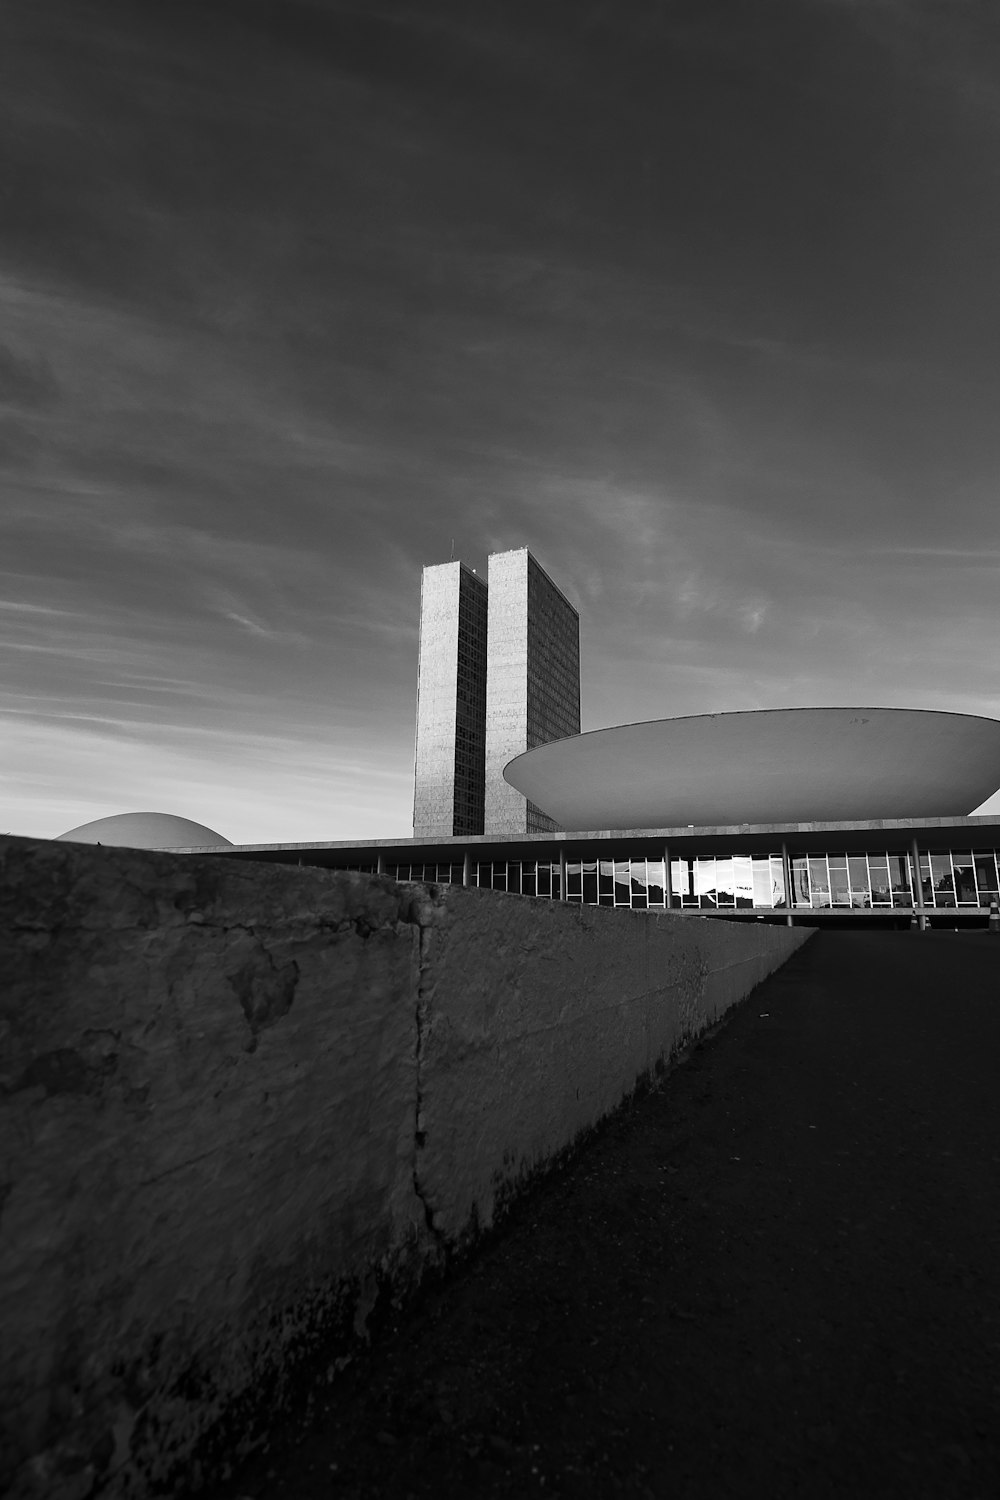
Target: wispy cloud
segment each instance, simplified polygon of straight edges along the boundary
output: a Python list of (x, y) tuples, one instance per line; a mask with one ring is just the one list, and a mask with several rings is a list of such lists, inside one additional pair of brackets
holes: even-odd
[(49, 618), (70, 616), (73, 612), (47, 606), (34, 604), (23, 601), (0, 600), (0, 609), (15, 615), (40, 616)]
[[(0, 246), (0, 664), (20, 747), (4, 794), (55, 831), (85, 819), (84, 780), (96, 814), (166, 799), (232, 837), (309, 836), (308, 806), (326, 809), (320, 765), (340, 766), (352, 797), (329, 803), (342, 827), (399, 832), (407, 823), (420, 566), (456, 553), (481, 566), (488, 550), (528, 544), (582, 609), (588, 724), (669, 712), (857, 699), (1000, 711), (995, 625), (998, 523), (995, 328), (1000, 278), (988, 228), (998, 213), (995, 36), (988, 6), (915, 3), (658, 6), (452, 7), (287, 5), (264, 35), (257, 7), (139, 7), (11, 0), (0, 70), (0, 123), (12, 152)], [(46, 815), (31, 787), (44, 765)]]
[[(142, 736), (140, 726), (99, 718), (46, 723), (5, 719), (5, 770), (0, 782), (0, 830), (49, 838), (97, 817), (123, 811), (146, 809), (173, 812), (201, 821), (237, 843), (406, 834), (412, 788), (410, 776), (365, 749), (354, 755), (306, 749), (294, 736), (221, 736), (205, 731), (190, 730), (170, 738)], [(281, 778), (281, 798), (273, 798), (274, 778)], [(9, 799), (12, 786), (17, 788), (16, 802)]]

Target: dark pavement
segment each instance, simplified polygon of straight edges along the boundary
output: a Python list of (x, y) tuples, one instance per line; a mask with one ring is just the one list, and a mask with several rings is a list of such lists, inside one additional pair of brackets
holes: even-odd
[(822, 932), (648, 1095), (613, 1119), (571, 1162), (523, 1201), (479, 1254), (318, 1399), (312, 1431), (288, 1451), (287, 1438), (219, 1494), (276, 1497), (566, 1495), (1000, 1497), (1000, 939), (981, 933)]

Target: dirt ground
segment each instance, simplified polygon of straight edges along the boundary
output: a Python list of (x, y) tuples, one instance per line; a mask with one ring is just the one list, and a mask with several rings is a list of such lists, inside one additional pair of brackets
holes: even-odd
[(1000, 939), (969, 933), (822, 932), (648, 1095), (618, 1114), (569, 1164), (530, 1194), (464, 1268), (432, 1293), (318, 1400), (310, 1432), (277, 1434), (271, 1450), (217, 1495), (304, 1500), (423, 1496), (927, 1496), (1000, 1497)]

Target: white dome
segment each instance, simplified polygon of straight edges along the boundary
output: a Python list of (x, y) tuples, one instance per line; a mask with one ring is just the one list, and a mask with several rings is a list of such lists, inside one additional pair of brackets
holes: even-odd
[(100, 845), (148, 849), (197, 848), (219, 846), (232, 847), (231, 841), (205, 826), (183, 817), (155, 812), (132, 812), (102, 818), (77, 827), (59, 836), (59, 840)]
[(828, 707), (745, 711), (683, 717), (606, 728), (550, 742), (521, 754), (504, 766), (504, 779), (566, 830), (591, 830), (921, 818), (967, 814), (993, 793), (1000, 778), (1000, 720), (935, 710)]

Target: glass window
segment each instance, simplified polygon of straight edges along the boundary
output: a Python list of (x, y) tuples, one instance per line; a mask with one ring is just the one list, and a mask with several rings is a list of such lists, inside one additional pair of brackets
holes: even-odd
[(769, 907), (773, 905), (771, 879), (770, 861), (766, 858), (752, 858), (753, 904), (757, 907)]
[[(540, 862), (537, 866), (537, 893), (539, 897), (551, 898), (552, 892), (552, 865)], [(558, 867), (556, 873), (556, 883), (558, 883)]]
[(671, 888), (674, 895), (684, 897), (690, 895), (689, 869), (687, 860), (671, 860)]
[(830, 904), (834, 906), (849, 906), (851, 902), (847, 861), (846, 856), (834, 857), (829, 858), (830, 887), (831, 899)]
[(536, 877), (536, 865), (534, 861), (524, 861), (521, 867), (521, 886), (522, 894), (528, 896), (535, 896), (537, 892)]
[(748, 856), (735, 856), (732, 861), (732, 881), (736, 907), (741, 908), (751, 908), (754, 904), (753, 860)]
[(736, 903), (733, 866), (733, 860), (729, 858), (716, 858), (715, 863), (715, 897), (717, 905), (721, 907), (734, 907)]
[(955, 889), (950, 857), (948, 853), (937, 852), (930, 855), (931, 876), (933, 885), (934, 906), (950, 908), (955, 906)]
[(848, 872), (850, 892), (850, 903), (852, 907), (868, 908), (872, 905), (868, 874), (868, 862), (864, 855), (848, 856)]
[(980, 904), (984, 906), (988, 906), (992, 896), (996, 896), (999, 888), (997, 876), (997, 863), (993, 852), (983, 852), (975, 854), (975, 868)]
[(952, 851), (952, 862), (957, 900), (960, 905), (978, 905), (972, 853), (968, 852), (957, 853)]
[(684, 891), (681, 897), (681, 905), (685, 908), (697, 908), (700, 903), (700, 897), (697, 890), (697, 860), (690, 859), (685, 862), (686, 872), (686, 878)]
[(868, 856), (872, 907), (883, 907), (892, 905), (892, 888), (890, 882), (888, 857), (880, 854)]
[(784, 907), (788, 903), (785, 890), (783, 862), (781, 855), (772, 855), (770, 861), (771, 866), (772, 902), (774, 907)]
[(521, 894), (521, 861), (511, 861), (507, 863), (507, 889), (509, 893)]
[(573, 902), (582, 902), (583, 897), (582, 882), (582, 867), (580, 863), (567, 861), (566, 868), (567, 890), (567, 900)]
[(699, 858), (694, 861), (694, 888), (699, 906), (703, 908), (714, 908), (716, 904), (716, 877), (715, 872), (716, 862), (714, 858)]
[(647, 887), (646, 860), (635, 860), (630, 863), (630, 896), (633, 909), (646, 909), (648, 904)]
[(805, 856), (793, 856), (790, 862), (793, 888), (793, 899), (795, 907), (809, 907), (811, 903), (811, 890), (809, 874), (808, 861)]
[(665, 907), (665, 891), (664, 887), (665, 871), (664, 861), (647, 860), (647, 883), (648, 903), (649, 907)]
[(597, 863), (593, 862), (584, 862), (582, 866), (582, 897), (584, 904), (598, 905), (597, 872)]
[(811, 904), (814, 908), (830, 907), (831, 903), (830, 884), (826, 859), (822, 856), (810, 856), (808, 860), (810, 886)]
[(889, 854), (887, 858), (893, 907), (911, 907), (913, 903), (913, 893), (911, 887), (911, 879), (910, 860), (908, 855)]
[(615, 899), (614, 861), (599, 861), (598, 868), (598, 891), (600, 904), (613, 906)]
[(933, 906), (933, 898), (932, 883), (928, 855), (921, 853), (919, 857), (919, 878), (923, 901), (925, 906)]
[(778, 900), (783, 894), (783, 889), (780, 884), (776, 893), (774, 883), (774, 873), (777, 868), (780, 883), (781, 862), (779, 856), (776, 862), (767, 856), (755, 856), (747, 860), (749, 876), (747, 886), (750, 896), (750, 903), (753, 907), (770, 908), (778, 904)]

